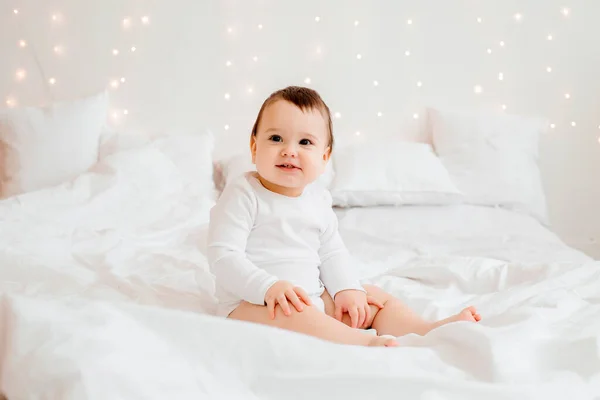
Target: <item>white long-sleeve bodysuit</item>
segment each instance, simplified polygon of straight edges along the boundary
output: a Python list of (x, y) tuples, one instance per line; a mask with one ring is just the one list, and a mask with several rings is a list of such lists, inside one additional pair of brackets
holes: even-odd
[(277, 280), (286, 280), (304, 289), (312, 299), (318, 298), (326, 288), (333, 298), (341, 290), (352, 289), (364, 291), (353, 268), (350, 255), (344, 245), (338, 232), (337, 218), (331, 207), (331, 197), (328, 191), (316, 185), (309, 185), (299, 197), (290, 197), (271, 192), (262, 185), (254, 172), (248, 172), (226, 186), (217, 203), (211, 211), (208, 238), (208, 259), (212, 273), (216, 276), (217, 316), (227, 316), (243, 301), (263, 306), (266, 292)]

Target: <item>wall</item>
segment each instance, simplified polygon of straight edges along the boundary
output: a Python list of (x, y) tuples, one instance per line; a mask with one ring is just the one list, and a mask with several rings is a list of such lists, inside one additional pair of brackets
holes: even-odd
[(600, 161), (600, 27), (597, 23), (600, 3), (580, 0), (525, 2), (514, 0), (489, 2), (477, 1), (318, 1), (232, 0), (216, 1), (56, 0), (50, 3), (33, 0), (0, 0), (0, 96), (5, 106), (31, 105), (69, 99), (109, 88), (112, 98), (112, 123), (125, 129), (210, 129), (219, 135), (218, 156), (247, 147), (247, 136), (262, 100), (275, 89), (292, 84), (316, 87), (339, 117), (334, 122), (338, 142), (381, 135), (401, 132), (408, 125), (421, 123), (423, 105), (481, 108), (548, 118), (554, 127), (542, 140), (540, 162), (554, 230), (571, 244), (600, 257), (600, 187), (599, 183)]

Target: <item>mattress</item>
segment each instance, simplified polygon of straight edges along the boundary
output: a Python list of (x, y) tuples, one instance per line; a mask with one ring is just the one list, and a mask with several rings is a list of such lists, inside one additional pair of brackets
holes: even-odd
[(74, 182), (0, 202), (0, 289), (1, 293), (0, 390), (10, 399), (397, 399), (593, 399), (600, 395), (600, 264), (562, 243), (556, 235), (529, 217), (501, 209), (474, 206), (375, 208), (337, 210), (342, 235), (365, 282), (379, 284), (427, 318), (443, 317), (473, 303), (484, 318), (479, 324), (457, 323), (438, 328), (425, 336), (409, 335), (399, 338), (400, 347), (391, 349), (343, 346), (295, 333), (212, 316), (214, 282), (204, 258), (208, 202), (186, 188), (163, 185), (142, 185), (129, 179), (116, 179), (108, 174), (86, 174)]

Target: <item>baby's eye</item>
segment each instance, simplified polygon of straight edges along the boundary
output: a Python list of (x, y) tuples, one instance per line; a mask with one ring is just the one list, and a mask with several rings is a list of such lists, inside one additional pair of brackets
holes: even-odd
[(308, 139), (303, 139), (298, 142), (302, 145), (310, 145), (313, 143)]
[(282, 137), (279, 135), (273, 135), (268, 139), (275, 142), (280, 142), (282, 141)]

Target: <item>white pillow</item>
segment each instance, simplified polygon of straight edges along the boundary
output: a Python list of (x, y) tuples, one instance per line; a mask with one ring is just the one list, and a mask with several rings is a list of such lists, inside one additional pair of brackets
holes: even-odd
[[(217, 187), (223, 188), (237, 177), (246, 172), (251, 171), (256, 171), (256, 167), (252, 162), (251, 156), (249, 152), (245, 153), (239, 153), (224, 159), (217, 163), (217, 167), (220, 171), (219, 178), (220, 182), (217, 182)], [(324, 172), (315, 183), (327, 188), (330, 186), (334, 174), (332, 164), (333, 163), (329, 161)]]
[(431, 146), (425, 143), (408, 142), (397, 139), (387, 139), (371, 143), (359, 144), (338, 149), (333, 158), (335, 177), (330, 190), (334, 206), (345, 207), (391, 205), (441, 205), (459, 203), (462, 195), (451, 180), (448, 173), (432, 150)]
[(98, 159), (99, 139), (106, 126), (109, 102), (107, 91), (97, 95), (72, 101), (53, 104), (47, 107), (30, 107), (0, 110), (0, 199), (56, 185), (74, 178), (96, 163)]
[(547, 121), (535, 118), (528, 118), (512, 115), (477, 112), (457, 112), (429, 109), (428, 112), (434, 148), (460, 190), (465, 194), (465, 202), (470, 204), (498, 206), (529, 213), (543, 222), (547, 222), (546, 202), (537, 161), (539, 135), (547, 129)]

